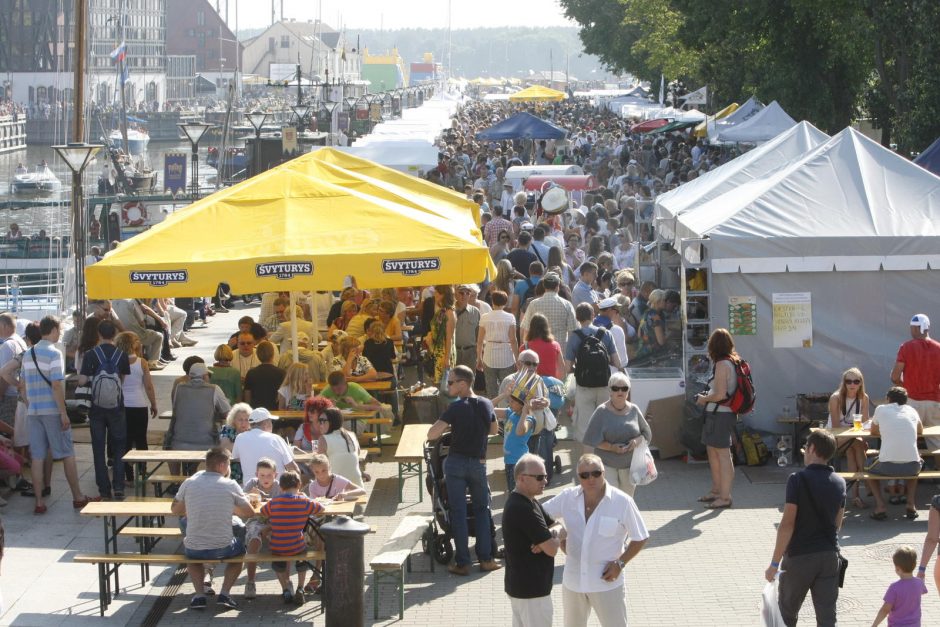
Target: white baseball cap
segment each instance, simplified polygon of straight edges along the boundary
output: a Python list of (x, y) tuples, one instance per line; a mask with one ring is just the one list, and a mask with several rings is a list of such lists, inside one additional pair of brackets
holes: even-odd
[(269, 420), (277, 420), (277, 417), (273, 415), (264, 407), (254, 408), (249, 415), (248, 420), (249, 424), (257, 424)]
[(911, 320), (910, 325), (919, 327), (921, 333), (927, 332), (930, 326), (930, 321), (927, 315), (923, 314), (915, 314)]

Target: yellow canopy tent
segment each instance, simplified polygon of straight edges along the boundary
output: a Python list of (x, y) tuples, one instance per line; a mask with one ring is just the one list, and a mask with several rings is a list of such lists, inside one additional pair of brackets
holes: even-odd
[(739, 108), (739, 103), (731, 103), (713, 116), (706, 116), (705, 120), (695, 127), (693, 132), (696, 137), (707, 137), (707, 126), (710, 120), (713, 125), (716, 120), (721, 119), (729, 115)]
[(513, 94), (508, 98), (512, 102), (535, 102), (558, 101), (564, 100), (567, 96), (564, 92), (537, 85), (534, 85)]
[(343, 187), (300, 171), (290, 162), (201, 200), (129, 241), (86, 270), (88, 298), (115, 298), (206, 295), (214, 293), (219, 282), (228, 282), (235, 293), (342, 289), (344, 277), (354, 275), (361, 285), (376, 288), (418, 284), (449, 284), (482, 281), (487, 271), (495, 277), (495, 269), (475, 225)]

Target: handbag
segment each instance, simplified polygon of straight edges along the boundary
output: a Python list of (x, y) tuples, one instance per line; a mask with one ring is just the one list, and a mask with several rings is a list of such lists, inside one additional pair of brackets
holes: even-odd
[[(831, 521), (827, 521), (820, 513), (812, 493), (805, 487), (802, 481), (800, 481), (800, 490), (807, 493), (812, 508), (817, 518), (825, 524), (823, 525), (832, 528), (835, 532), (834, 525)], [(839, 588), (843, 588), (846, 573), (849, 561), (842, 554), (838, 546), (836, 550), (839, 565), (838, 578), (838, 584)]]

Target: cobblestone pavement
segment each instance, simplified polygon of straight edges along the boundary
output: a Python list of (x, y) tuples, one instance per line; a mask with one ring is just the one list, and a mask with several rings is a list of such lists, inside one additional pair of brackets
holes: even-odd
[[(695, 499), (709, 487), (707, 466), (670, 460), (659, 463), (660, 477), (654, 484), (637, 489), (637, 501), (652, 535), (647, 547), (627, 568), (626, 594), (632, 626), (758, 626), (758, 605), (782, 507), (786, 471), (772, 467), (737, 470), (733, 510), (706, 512)], [(50, 511), (45, 517), (33, 517), (31, 500), (12, 494), (2, 511), (8, 541), (0, 581), (5, 603), (0, 625), (32, 626), (61, 625), (141, 625), (170, 579), (171, 569), (151, 569), (151, 581), (142, 588), (137, 567), (121, 568), (122, 591), (103, 618), (98, 617), (96, 568), (72, 563), (74, 553), (103, 550), (101, 521), (84, 519), (73, 512), (61, 469), (56, 467)], [(502, 571), (459, 578), (439, 567), (431, 574), (429, 557), (415, 550), (412, 573), (407, 575), (404, 620), (399, 620), (396, 596), (389, 584), (382, 587), (379, 621), (372, 620), (373, 579), (367, 565), (405, 514), (431, 512), (427, 493), (419, 503), (417, 479), (407, 480), (403, 503), (397, 503), (397, 466), (393, 460), (393, 445), (368, 466), (374, 480), (366, 485), (371, 497), (361, 519), (377, 530), (365, 539), (364, 624), (429, 627), (504, 626), (511, 623)], [(926, 504), (940, 486), (928, 483), (919, 487), (917, 503), (922, 517), (915, 521), (904, 520), (902, 506), (892, 506), (890, 520), (880, 523), (868, 519), (869, 510), (847, 512), (842, 542), (851, 566), (838, 605), (839, 625), (852, 627), (870, 625), (888, 585), (896, 578), (890, 556), (897, 547), (908, 543), (920, 551), (926, 530)], [(266, 566), (259, 570), (258, 600), (243, 601), (244, 573), (232, 590), (241, 609), (224, 611), (213, 606), (201, 613), (186, 610), (193, 588), (186, 580), (174, 595), (159, 624), (200, 626), (212, 621), (265, 626), (325, 623), (317, 596), (299, 608), (282, 604), (274, 574)], [(191, 334), (201, 342), (196, 348), (178, 351), (181, 360), (157, 375), (158, 397), (166, 400), (172, 379), (181, 373), (178, 365), (187, 354), (209, 356), (245, 309), (214, 318), (211, 328)], [(491, 445), (488, 464), (497, 528), (506, 495), (499, 448)], [(924, 625), (940, 621), (940, 596), (931, 581), (923, 601)], [(76, 446), (84, 489), (94, 495), (94, 481), (88, 444)], [(560, 586), (564, 555), (556, 558), (554, 600), (556, 624), (561, 625), (562, 610)], [(554, 494), (571, 481), (567, 442), (558, 447), (566, 470), (545, 493)], [(812, 603), (807, 598), (800, 624), (813, 624)], [(156, 420), (151, 423), (152, 431), (166, 428)]]

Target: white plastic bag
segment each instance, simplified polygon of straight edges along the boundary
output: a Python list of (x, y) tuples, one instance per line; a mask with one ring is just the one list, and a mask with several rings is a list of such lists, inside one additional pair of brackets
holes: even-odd
[(653, 457), (646, 442), (645, 438), (641, 438), (641, 443), (634, 449), (631, 463), (630, 472), (631, 482), (636, 485), (646, 485), (656, 480), (658, 474)]
[(772, 582), (768, 582), (764, 587), (760, 607), (761, 613), (762, 627), (786, 627), (779, 608), (778, 592), (779, 584), (779, 572)]

